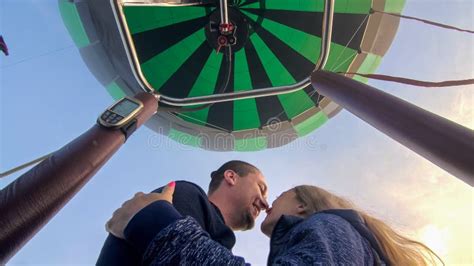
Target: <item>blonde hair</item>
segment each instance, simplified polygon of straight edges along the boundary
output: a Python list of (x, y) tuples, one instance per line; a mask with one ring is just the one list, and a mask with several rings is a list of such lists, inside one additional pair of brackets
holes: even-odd
[(435, 257), (444, 265), (442, 259), (431, 249), (422, 243), (408, 238), (396, 232), (388, 225), (384, 222), (358, 209), (349, 201), (318, 187), (307, 185), (294, 187), (293, 190), (296, 194), (296, 199), (306, 207), (305, 217), (320, 211), (331, 209), (353, 209), (360, 215), (369, 229), (374, 235), (387, 261), (390, 265), (436, 265)]

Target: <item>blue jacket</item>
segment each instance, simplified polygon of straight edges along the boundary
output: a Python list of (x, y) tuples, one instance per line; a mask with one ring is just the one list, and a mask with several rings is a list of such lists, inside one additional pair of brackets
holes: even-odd
[[(368, 230), (363, 224), (362, 220), (354, 210), (331, 210), (315, 214), (306, 219), (290, 216), (283, 216), (278, 222), (273, 232), (270, 244), (271, 248), (268, 260), (268, 265), (374, 265), (383, 264), (376, 251), (379, 246), (366, 238), (373, 238), (372, 233), (363, 231)], [(247, 265), (243, 257), (235, 256), (230, 251), (211, 239), (207, 233), (190, 217), (183, 218), (168, 202), (159, 201), (149, 205), (132, 218), (124, 233), (127, 240), (143, 252), (143, 264), (150, 265), (168, 265), (172, 264), (191, 265)], [(148, 224), (140, 217), (152, 212), (159, 212), (163, 223), (155, 224), (150, 220)], [(146, 234), (143, 233), (143, 228), (154, 228)], [(360, 232), (361, 226), (366, 228)]]

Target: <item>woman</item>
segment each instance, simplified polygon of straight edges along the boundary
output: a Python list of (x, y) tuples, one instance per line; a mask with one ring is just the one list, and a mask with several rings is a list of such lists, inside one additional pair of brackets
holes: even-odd
[[(314, 186), (298, 186), (283, 193), (274, 201), (271, 208), (267, 210), (267, 216), (261, 226), (262, 232), (271, 238), (268, 264), (303, 265), (427, 265), (435, 264), (435, 257), (442, 261), (433, 251), (423, 244), (400, 235), (383, 222), (355, 208), (349, 201)], [(191, 217), (183, 218), (170, 204), (174, 187), (170, 184), (161, 194), (138, 194), (115, 212), (113, 217), (107, 224), (107, 230), (116, 236), (124, 238), (144, 254), (143, 260), (145, 264), (219, 264), (241, 265), (246, 263), (243, 258), (234, 255), (228, 250), (212, 240), (208, 236)], [(160, 215), (160, 224), (150, 223), (152, 215)]]

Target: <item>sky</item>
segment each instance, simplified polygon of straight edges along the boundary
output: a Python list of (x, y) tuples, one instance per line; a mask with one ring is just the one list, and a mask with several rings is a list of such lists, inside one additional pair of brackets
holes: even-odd
[[(317, 185), (349, 199), (370, 213), (384, 220), (401, 232), (425, 243), (439, 254), (448, 265), (470, 265), (474, 264), (473, 225), (474, 215), (473, 188), (381, 133), (344, 109), (316, 131), (283, 147), (251, 153), (225, 152), (212, 152), (181, 145), (145, 127), (140, 128), (114, 156), (57, 215), (11, 259), (9, 265), (94, 265), (106, 234), (104, 225), (114, 210), (138, 191), (150, 191), (173, 180), (189, 180), (207, 189), (209, 173), (228, 160), (237, 159), (248, 161), (258, 166), (267, 178), (270, 201), (287, 189), (300, 184)], [(10, 48), (10, 57), (0, 55), (0, 173), (58, 149), (91, 127), (100, 113), (114, 101), (86, 67), (63, 24), (55, 0), (1, 0), (0, 5), (0, 31)], [(377, 73), (434, 81), (474, 78), (474, 38), (468, 34), (437, 29), (425, 24), (402, 20), (397, 34)], [(370, 80), (369, 84), (474, 130), (474, 86), (428, 89)], [(408, 0), (403, 13), (474, 30), (474, 0)], [(259, 225), (264, 217), (260, 215), (255, 229), (237, 234), (237, 243), (233, 251), (255, 265), (265, 265), (269, 247), (268, 238), (259, 232)], [(0, 179), (0, 188), (5, 187), (22, 173)]]

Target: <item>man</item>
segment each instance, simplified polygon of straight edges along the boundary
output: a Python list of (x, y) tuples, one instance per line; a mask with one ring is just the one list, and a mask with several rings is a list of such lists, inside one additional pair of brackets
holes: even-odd
[[(200, 226), (216, 241), (231, 250), (235, 243), (235, 236), (233, 231), (246, 230), (253, 228), (256, 218), (262, 209), (268, 209), (267, 196), (267, 186), (263, 175), (258, 168), (246, 162), (234, 160), (224, 164), (218, 169), (211, 173), (211, 181), (209, 185), (208, 195), (198, 186), (192, 183), (184, 181), (176, 181), (173, 202), (174, 207), (184, 216), (190, 216), (196, 219)], [(109, 234), (98, 258), (97, 265), (141, 265), (142, 253), (131, 246), (124, 240)], [(159, 222), (160, 217), (145, 217)], [(161, 187), (154, 192), (161, 192)]]

